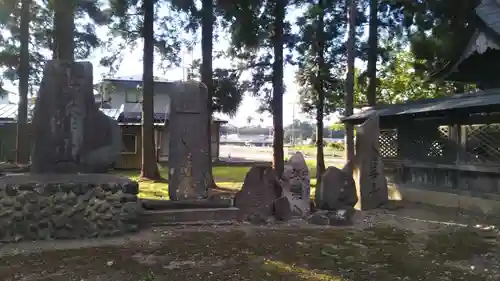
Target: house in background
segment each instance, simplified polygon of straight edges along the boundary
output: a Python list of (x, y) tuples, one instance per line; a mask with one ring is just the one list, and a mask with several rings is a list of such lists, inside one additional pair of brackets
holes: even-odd
[(17, 94), (4, 89), (0, 89), (0, 103), (1, 105), (6, 104), (15, 104), (17, 103), (19, 98)]
[[(104, 113), (118, 121), (122, 129), (123, 142), (125, 149), (121, 162), (117, 164), (117, 168), (139, 168), (141, 161), (141, 131), (142, 91), (141, 87), (142, 83), (142, 77), (138, 76), (105, 78), (97, 88), (101, 91), (95, 95), (96, 102)], [(154, 114), (155, 136), (157, 148), (158, 162), (168, 162), (169, 146), (168, 117), (170, 110), (170, 101), (169, 92), (175, 91), (175, 83), (157, 78), (154, 85)], [(220, 138), (220, 126), (227, 121), (214, 119), (211, 128), (211, 144), (212, 160), (217, 160), (219, 156)]]

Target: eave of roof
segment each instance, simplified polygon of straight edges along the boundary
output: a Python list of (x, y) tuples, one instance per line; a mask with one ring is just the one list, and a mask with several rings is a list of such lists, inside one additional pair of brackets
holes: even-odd
[(439, 98), (422, 100), (392, 105), (386, 105), (368, 108), (350, 116), (341, 119), (342, 122), (353, 121), (359, 121), (364, 120), (373, 114), (376, 114), (381, 117), (398, 116), (425, 113), (445, 111), (457, 109), (478, 108), (495, 105), (500, 105), (500, 89), (494, 89), (485, 91), (477, 93), (468, 93)]

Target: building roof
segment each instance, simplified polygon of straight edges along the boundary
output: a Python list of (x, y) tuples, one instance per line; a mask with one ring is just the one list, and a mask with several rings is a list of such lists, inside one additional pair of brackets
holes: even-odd
[(476, 7), (475, 11), (477, 15), (485, 24), (489, 28), (495, 32), (500, 36), (500, 1), (496, 0), (484, 0)]
[[(129, 82), (142, 83), (142, 75), (132, 75), (128, 76), (120, 76), (104, 78), (103, 81), (123, 82)], [(172, 83), (172, 81), (170, 81), (164, 78), (154, 77), (154, 82), (159, 83)]]
[(400, 104), (388, 105), (384, 105), (365, 109), (348, 117), (342, 119), (343, 122), (348, 121), (363, 121), (373, 114), (377, 114), (381, 117), (398, 116), (445, 111), (461, 109), (480, 109), (489, 106), (500, 105), (500, 89), (493, 89), (474, 93), (466, 93), (440, 98), (419, 100)]
[(18, 106), (15, 104), (0, 104), (0, 120), (4, 121), (8, 121), (15, 120), (17, 116)]
[[(475, 12), (480, 21), (481, 22), (473, 33), (469, 41), (461, 55), (453, 60), (449, 61), (443, 68), (438, 70), (431, 74), (430, 80), (441, 80), (443, 79), (452, 81), (473, 82), (477, 81), (469, 81), (471, 77), (463, 77), (459, 73), (458, 68), (467, 59), (475, 54), (482, 54), (484, 50), (478, 51), (478, 39), (490, 49), (498, 50), (500, 42), (500, 0), (482, 0), (480, 4), (475, 8)], [(472, 74), (466, 74), (466, 76), (470, 75)]]
[[(99, 108), (104, 114), (121, 123), (140, 123), (141, 119), (141, 112), (124, 112), (122, 108)], [(0, 104), (0, 121), (4, 121), (15, 122), (17, 118), (18, 104)], [(162, 113), (155, 113), (154, 118), (155, 123), (164, 123), (166, 118), (168, 121), (168, 114)], [(222, 123), (226, 123), (227, 121), (219, 119), (214, 119), (214, 122)], [(28, 111), (33, 110), (34, 105), (29, 107)]]

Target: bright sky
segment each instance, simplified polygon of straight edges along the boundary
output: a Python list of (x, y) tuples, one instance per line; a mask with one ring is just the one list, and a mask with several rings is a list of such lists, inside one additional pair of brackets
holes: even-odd
[[(296, 85), (294, 75), (297, 68), (287, 65), (284, 69), (284, 83), (286, 90), (283, 100), (283, 120), (285, 126), (292, 123), (293, 119), (306, 119), (313, 120), (310, 117), (300, 111), (300, 107), (298, 103), (298, 86)], [(268, 126), (272, 126), (272, 120), (269, 114), (260, 115), (257, 111), (259, 104), (259, 100), (249, 95), (246, 95), (235, 117), (223, 116), (219, 115), (218, 117), (228, 120), (230, 124), (241, 126), (246, 125), (250, 115), (253, 119), (252, 125), (257, 125), (261, 118), (265, 121), (260, 125)], [(182, 80), (185, 76), (185, 72), (192, 60), (201, 58), (201, 47), (199, 43), (192, 52), (182, 52), (183, 60), (181, 67), (172, 69), (165, 72), (157, 66), (154, 71), (155, 76), (165, 77), (171, 81)], [(119, 69), (116, 76), (142, 75), (142, 51), (141, 44), (133, 50), (125, 50), (127, 53), (124, 60)], [(101, 51), (97, 50), (87, 59), (94, 64), (94, 82), (98, 82), (103, 74), (107, 73), (107, 69), (99, 66), (99, 58), (103, 55)], [(229, 47), (229, 41), (221, 36), (219, 41), (215, 42), (214, 49), (225, 50)], [(232, 61), (226, 60), (218, 60), (214, 62), (214, 67), (230, 67)], [(287, 19), (293, 22), (298, 15), (300, 11), (296, 10), (288, 12)], [(106, 38), (107, 32), (106, 28), (99, 28), (97, 33), (101, 38)], [(17, 87), (9, 83), (5, 83), (6, 89), (17, 93)], [(333, 116), (330, 118), (325, 118), (325, 124), (332, 123), (338, 119)]]
[[(283, 120), (285, 125), (292, 123), (293, 119), (307, 119), (308, 117), (300, 112), (300, 107), (298, 104), (298, 89), (294, 78), (296, 69), (291, 66), (285, 66), (284, 71), (284, 84), (286, 88), (286, 92), (283, 99)], [(233, 117), (218, 115), (218, 117), (228, 120), (230, 124), (241, 126), (246, 125), (249, 115), (253, 118), (253, 125), (260, 123), (261, 117), (264, 121), (264, 126), (272, 126), (272, 117), (268, 114), (264, 114), (260, 115), (257, 111), (260, 101), (256, 98), (246, 94), (238, 110), (237, 114)], [(183, 80), (186, 75), (186, 71), (194, 59), (201, 59), (201, 45), (199, 44), (195, 47), (193, 52), (183, 51), (181, 67), (169, 70), (166, 73), (158, 67), (155, 70), (155, 76), (165, 77), (169, 80)], [(123, 62), (116, 75), (121, 76), (138, 75), (142, 74), (142, 48), (137, 48), (134, 50), (129, 50), (129, 54)], [(99, 67), (99, 60), (100, 52), (96, 52), (88, 59), (94, 64), (94, 77), (98, 80), (102, 73), (106, 73), (106, 69)], [(214, 50), (226, 50), (229, 46), (229, 41), (222, 35), (219, 40), (214, 42)], [(213, 62), (213, 67), (231, 68), (231, 61), (227, 59), (221, 60), (220, 59)], [(289, 20), (294, 21), (298, 14), (296, 11), (291, 11), (287, 16)], [(106, 30), (98, 30), (105, 35)], [(197, 38), (200, 39), (201, 35), (199, 30)]]

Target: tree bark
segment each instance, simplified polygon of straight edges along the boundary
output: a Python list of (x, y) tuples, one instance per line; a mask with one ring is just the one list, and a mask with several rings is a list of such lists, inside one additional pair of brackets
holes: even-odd
[(30, 60), (29, 49), (30, 29), (29, 31), (30, 15), (30, 8), (31, 0), (22, 0), (20, 31), (20, 59), (18, 71), (19, 81), (18, 89), (19, 93), (18, 116), (17, 125), (16, 150), (16, 160), (18, 164), (28, 164), (30, 151), (28, 139), (27, 123), (28, 107), (29, 77)]
[(158, 169), (156, 159), (156, 155), (153, 120), (154, 118), (154, 107), (153, 103), (154, 95), (154, 76), (153, 71), (154, 49), (154, 0), (143, 0), (144, 23), (143, 32), (144, 47), (143, 48), (143, 90), (142, 113), (142, 145), (141, 149), (142, 154), (141, 169), (141, 178), (144, 178), (154, 180), (161, 179)]
[(367, 69), (369, 81), (367, 92), (367, 100), (369, 106), (376, 106), (377, 84), (377, 69), (378, 47), (378, 14), (377, 16), (378, 8), (378, 0), (370, 0), (370, 16), (369, 20), (368, 57)]
[(316, 172), (317, 186), (320, 185), (322, 176), (325, 170), (323, 142), (323, 127), (325, 92), (323, 84), (323, 77), (324, 79), (323, 71), (325, 62), (324, 55), (325, 36), (324, 35), (324, 26), (325, 0), (318, 0), (319, 11), (316, 35), (317, 35), (316, 42), (317, 70), (316, 83), (315, 87), (318, 96), (316, 108), (317, 135), (316, 139), (317, 155), (317, 167)]
[[(347, 46), (347, 68), (346, 85), (345, 108), (345, 117), (349, 116), (353, 114), (354, 91), (355, 67), (354, 69), (355, 55), (355, 40), (356, 18), (357, 7), (356, 0), (349, 0), (348, 4), (349, 14), (349, 26)], [(345, 137), (347, 173), (352, 174), (353, 170), (354, 152), (354, 126), (349, 122), (345, 124)]]
[(284, 23), (286, 4), (286, 0), (276, 0), (274, 15), (274, 35), (272, 39), (274, 52), (273, 72), (272, 81), (273, 86), (272, 107), (274, 132), (273, 145), (273, 162), (278, 178), (282, 177), (284, 169), (284, 162), (283, 141), (284, 137), (283, 126), (283, 95), (284, 91), (283, 80), (283, 56), (284, 34)]
[(210, 184), (209, 188), (216, 188), (217, 186), (213, 177), (212, 168), (212, 132), (211, 128), (212, 124), (212, 114), (213, 84), (213, 67), (212, 63), (213, 59), (212, 57), (213, 49), (213, 27), (214, 23), (213, 6), (213, 0), (203, 0), (202, 5), (202, 36), (201, 40), (202, 54), (202, 59), (201, 80), (206, 85), (208, 94), (208, 101), (207, 105), (208, 111), (208, 130), (207, 134), (208, 148), (208, 155)]
[(53, 54), (53, 59), (63, 60), (68, 61), (74, 61), (74, 33), (75, 25), (74, 20), (75, 4), (75, 0), (55, 0), (54, 11), (54, 31)]

